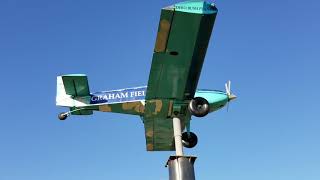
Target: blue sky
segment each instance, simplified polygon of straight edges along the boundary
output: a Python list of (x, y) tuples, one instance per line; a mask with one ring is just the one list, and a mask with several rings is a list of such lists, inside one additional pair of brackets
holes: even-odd
[[(145, 152), (144, 127), (139, 117), (99, 112), (89, 117), (74, 116), (63, 122), (57, 120), (57, 113), (67, 110), (55, 106), (56, 76), (60, 74), (75, 73), (86, 73), (89, 78), (91, 91), (96, 91), (146, 85), (151, 62), (160, 12), (161, 8), (177, 2), (168, 0), (154, 1), (105, 1), (99, 0), (85, 1), (1, 0), (0, 5), (0, 73), (2, 101), (0, 111), (0, 180), (59, 180), (143, 179), (168, 180), (168, 173), (164, 165), (171, 152)], [(319, 2), (314, 0), (300, 1), (253, 0), (231, 1), (216, 0), (219, 11), (198, 87), (224, 90), (224, 84), (228, 79), (232, 80), (232, 90), (239, 98), (230, 104), (229, 113), (224, 109), (203, 118), (193, 118), (192, 129), (199, 136), (199, 143), (195, 149), (186, 150), (187, 154), (199, 156), (195, 166), (197, 179), (242, 180), (320, 180), (320, 124), (319, 110), (320, 90), (319, 77), (320, 43)]]

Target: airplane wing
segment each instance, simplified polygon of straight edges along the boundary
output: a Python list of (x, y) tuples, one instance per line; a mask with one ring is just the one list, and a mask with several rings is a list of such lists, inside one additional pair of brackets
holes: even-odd
[(147, 148), (148, 151), (165, 151), (174, 150), (172, 117), (179, 116), (182, 120), (183, 125), (190, 120), (190, 114), (187, 108), (187, 104), (194, 96), (198, 82), (204, 59), (211, 34), (217, 11), (216, 7), (212, 4), (201, 1), (187, 1), (162, 9), (158, 31), (149, 78), (146, 96), (146, 103), (144, 117), (145, 132)]

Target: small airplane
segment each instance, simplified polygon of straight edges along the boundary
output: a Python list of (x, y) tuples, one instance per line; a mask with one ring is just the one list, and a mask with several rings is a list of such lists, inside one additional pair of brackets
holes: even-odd
[(203, 117), (210, 113), (220, 109), (236, 98), (231, 92), (231, 81), (225, 84), (225, 92), (216, 90), (196, 89), (213, 26), (218, 11), (214, 4), (203, 1), (194, 0), (178, 3), (162, 9), (160, 19), (156, 42), (154, 50), (152, 63), (147, 86), (129, 88), (91, 93), (89, 89), (88, 79), (85, 74), (74, 74), (62, 75), (57, 77), (57, 88), (56, 105), (59, 106), (67, 107), (71, 110), (59, 114), (58, 119), (64, 120), (71, 115), (91, 115), (95, 111), (120, 113), (140, 116), (143, 121), (145, 129), (146, 147), (147, 151), (170, 151), (175, 150), (173, 138), (173, 124), (172, 119), (177, 116), (181, 121), (182, 129), (187, 131), (182, 134), (182, 142), (185, 147), (190, 148), (196, 146), (198, 139), (196, 135), (190, 131), (190, 126), (191, 116)]

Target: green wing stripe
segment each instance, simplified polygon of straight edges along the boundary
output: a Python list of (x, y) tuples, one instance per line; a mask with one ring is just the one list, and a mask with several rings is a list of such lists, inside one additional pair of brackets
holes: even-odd
[(90, 95), (89, 87), (87, 77), (86, 75), (63, 75), (62, 78), (66, 93), (75, 97), (80, 96), (86, 96)]

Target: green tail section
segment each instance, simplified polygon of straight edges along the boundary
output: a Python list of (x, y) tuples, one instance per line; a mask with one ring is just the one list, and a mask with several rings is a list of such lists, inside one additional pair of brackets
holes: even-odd
[(63, 75), (62, 78), (66, 94), (74, 96), (74, 97), (79, 96), (87, 96), (90, 94), (88, 82), (87, 76), (82, 74), (72, 74), (68, 75)]

